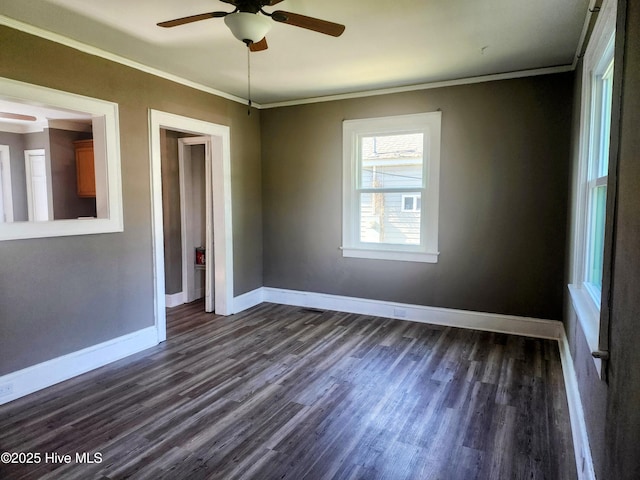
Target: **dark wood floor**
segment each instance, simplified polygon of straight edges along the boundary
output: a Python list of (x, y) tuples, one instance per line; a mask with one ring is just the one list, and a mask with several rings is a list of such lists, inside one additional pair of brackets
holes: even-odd
[[(137, 355), (0, 407), (0, 451), (42, 453), (43, 462), (26, 466), (0, 464), (0, 478), (7, 479), (291, 479), (417, 479), (538, 479), (561, 480), (576, 478), (568, 412), (557, 343), (553, 341), (443, 327), (358, 315), (265, 304), (226, 319), (202, 313), (202, 305), (197, 303), (169, 310), (167, 342)], [(72, 454), (72, 464), (44, 463), (44, 453)], [(102, 463), (76, 464), (75, 453), (101, 454)]]

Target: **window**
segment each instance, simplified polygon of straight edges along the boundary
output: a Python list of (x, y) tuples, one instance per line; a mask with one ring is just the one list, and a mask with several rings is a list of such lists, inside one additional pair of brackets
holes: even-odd
[(420, 195), (402, 195), (402, 212), (419, 212), (421, 208), (421, 199)]
[(348, 120), (343, 123), (343, 165), (344, 169), (343, 214), (343, 256), (436, 263), (438, 256), (438, 207), (441, 112), (357, 120)]
[[(613, 84), (616, 1), (606, 0), (603, 4), (583, 60), (579, 167), (578, 172), (575, 204), (573, 262), (572, 283), (569, 287), (573, 305), (592, 352), (600, 350), (599, 340), (603, 269), (607, 191)], [(596, 365), (600, 370), (601, 364), (597, 360)]]
[(587, 242), (585, 261), (586, 265), (584, 283), (594, 301), (599, 307), (601, 298), (605, 219), (608, 170), (613, 76), (613, 63), (612, 52), (608, 52), (604, 59), (606, 65), (604, 72), (594, 71), (591, 78), (592, 92), (592, 103), (590, 121), (590, 139), (588, 148), (586, 189), (587, 193), (587, 229), (585, 233)]

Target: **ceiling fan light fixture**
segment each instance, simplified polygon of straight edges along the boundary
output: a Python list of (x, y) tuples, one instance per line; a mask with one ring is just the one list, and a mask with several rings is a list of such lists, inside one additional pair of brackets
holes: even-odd
[(271, 22), (265, 17), (257, 14), (245, 12), (237, 12), (224, 16), (225, 23), (231, 31), (234, 36), (248, 45), (251, 43), (257, 43), (263, 39), (271, 27)]

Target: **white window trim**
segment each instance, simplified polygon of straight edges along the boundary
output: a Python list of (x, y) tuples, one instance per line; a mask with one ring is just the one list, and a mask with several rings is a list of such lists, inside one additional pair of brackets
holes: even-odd
[[(426, 113), (343, 121), (343, 242), (342, 251), (344, 257), (379, 259), (418, 262), (437, 263), (439, 254), (438, 241), (439, 188), (441, 121), (441, 112)], [(415, 133), (424, 132), (424, 155), (426, 182), (423, 188), (413, 189), (420, 192), (421, 200), (421, 245), (372, 244), (359, 241), (359, 214), (356, 188), (357, 176), (357, 152), (358, 138), (364, 135), (403, 133)]]
[[(576, 315), (584, 333), (591, 352), (600, 351), (600, 299), (596, 298), (586, 279), (589, 220), (589, 194), (588, 181), (591, 162), (591, 147), (592, 101), (593, 95), (592, 80), (593, 72), (605, 69), (613, 57), (616, 17), (616, 1), (604, 0), (583, 60), (579, 157), (574, 218), (573, 266), (569, 288), (570, 296)], [(598, 372), (602, 376), (602, 360), (593, 357)]]
[(4, 218), (0, 218), (0, 223), (14, 222), (12, 186), (10, 155), (10, 147), (7, 145), (0, 145), (0, 164), (2, 187)]
[[(421, 195), (417, 194), (403, 194), (401, 198), (401, 211), (403, 212), (412, 213), (416, 213), (421, 211), (421, 208), (417, 208), (418, 204), (418, 199), (421, 199)], [(409, 208), (405, 208), (405, 200), (408, 198), (412, 198), (413, 202), (413, 208), (407, 209)]]

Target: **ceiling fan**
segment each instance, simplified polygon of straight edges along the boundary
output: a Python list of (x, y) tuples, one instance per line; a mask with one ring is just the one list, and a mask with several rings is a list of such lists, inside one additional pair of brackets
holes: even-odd
[(0, 110), (0, 118), (11, 120), (28, 121), (36, 121), (37, 119), (35, 116), (9, 112), (1, 112)]
[(224, 18), (225, 22), (236, 38), (244, 42), (251, 51), (262, 51), (268, 48), (265, 36), (271, 27), (271, 22), (265, 17), (269, 17), (274, 21), (299, 27), (336, 37), (340, 36), (345, 31), (345, 26), (340, 24), (298, 14), (279, 10), (270, 13), (263, 10), (264, 6), (273, 6), (284, 0), (219, 0), (222, 2), (232, 5), (236, 8), (231, 12), (217, 11), (188, 16), (158, 23), (158, 26), (168, 28), (212, 18)]

